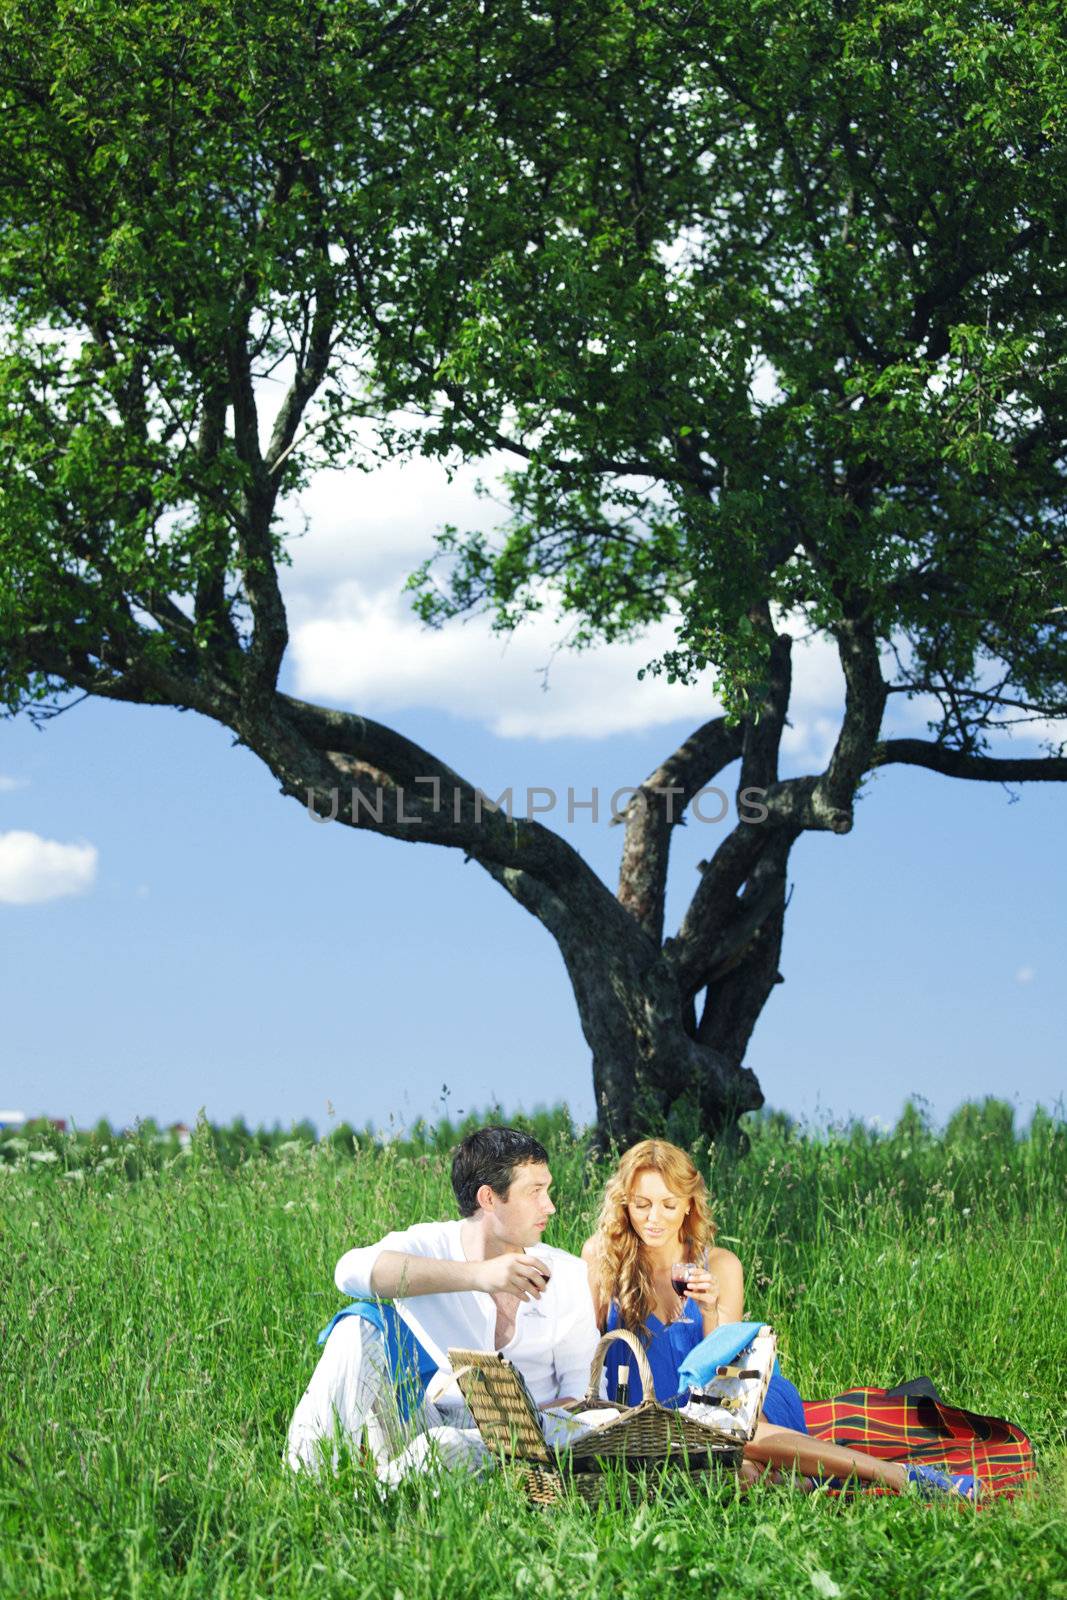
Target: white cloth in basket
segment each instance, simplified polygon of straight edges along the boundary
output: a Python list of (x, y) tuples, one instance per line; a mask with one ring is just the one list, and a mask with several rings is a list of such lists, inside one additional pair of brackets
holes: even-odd
[(622, 1412), (613, 1408), (595, 1408), (576, 1413), (571, 1413), (554, 1408), (540, 1409), (539, 1416), (546, 1443), (552, 1449), (570, 1447), (591, 1432), (618, 1419)]
[[(766, 1327), (736, 1358), (732, 1366), (757, 1372), (758, 1376), (751, 1378), (716, 1377), (701, 1393), (715, 1397), (710, 1401), (693, 1399), (682, 1408), (683, 1414), (709, 1426), (719, 1428), (742, 1442), (750, 1440), (755, 1432), (776, 1352), (776, 1340), (772, 1331)], [(729, 1407), (715, 1403), (716, 1399), (730, 1401)]]

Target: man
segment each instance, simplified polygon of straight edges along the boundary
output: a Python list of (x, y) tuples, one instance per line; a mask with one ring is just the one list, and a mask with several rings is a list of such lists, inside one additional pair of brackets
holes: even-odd
[(414, 1353), (439, 1371), (406, 1423), (394, 1383), (396, 1338), (391, 1362), (384, 1336), (393, 1330), (374, 1306), (353, 1307), (333, 1320), (322, 1356), (289, 1427), (287, 1458), (292, 1469), (319, 1467), (322, 1443), (333, 1441), (336, 1427), (358, 1448), (364, 1429), (381, 1475), (392, 1481), (427, 1460), (429, 1440), (442, 1460), (474, 1465), (486, 1456), (447, 1366), (449, 1347), (502, 1351), (521, 1373), (540, 1406), (584, 1395), (598, 1335), (585, 1267), (579, 1259), (541, 1241), (553, 1211), (547, 1153), (537, 1140), (519, 1130), (494, 1125), (469, 1134), (454, 1151), (451, 1176), (461, 1220), (419, 1224), (388, 1235), (377, 1244), (348, 1251), (336, 1265), (337, 1289), (362, 1300), (391, 1300), (407, 1332), (417, 1342)]

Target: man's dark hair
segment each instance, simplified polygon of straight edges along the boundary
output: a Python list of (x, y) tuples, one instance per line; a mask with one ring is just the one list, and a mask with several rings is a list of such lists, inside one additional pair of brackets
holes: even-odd
[(533, 1163), (548, 1164), (548, 1155), (542, 1144), (531, 1135), (511, 1127), (492, 1125), (471, 1132), (454, 1150), (452, 1162), (452, 1185), (462, 1217), (472, 1216), (478, 1211), (477, 1192), (486, 1183), (503, 1199), (507, 1196), (517, 1166)]

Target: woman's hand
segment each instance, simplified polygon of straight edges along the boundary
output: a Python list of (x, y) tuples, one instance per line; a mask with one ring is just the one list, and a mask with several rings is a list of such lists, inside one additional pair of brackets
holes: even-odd
[(706, 1332), (711, 1331), (719, 1325), (719, 1310), (720, 1288), (719, 1281), (716, 1275), (699, 1266), (695, 1266), (691, 1269), (686, 1286), (687, 1296), (699, 1305)]

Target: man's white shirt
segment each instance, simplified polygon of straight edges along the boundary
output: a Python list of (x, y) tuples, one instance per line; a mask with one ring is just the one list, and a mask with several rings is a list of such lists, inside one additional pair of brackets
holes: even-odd
[[(545, 1262), (552, 1274), (539, 1300), (519, 1302), (514, 1335), (500, 1351), (519, 1369), (535, 1401), (541, 1406), (563, 1397), (581, 1397), (587, 1392), (590, 1363), (599, 1338), (585, 1265), (576, 1257), (555, 1247), (541, 1243), (528, 1247), (526, 1253)], [(498, 1307), (489, 1293), (466, 1290), (394, 1299), (396, 1310), (418, 1341), (443, 1370), (448, 1371), (447, 1351), (450, 1347), (493, 1351)], [(460, 1220), (419, 1224), (388, 1235), (376, 1244), (348, 1251), (336, 1265), (335, 1281), (340, 1291), (353, 1297), (374, 1299), (369, 1279), (376, 1260), (383, 1250), (440, 1260), (464, 1262)]]

